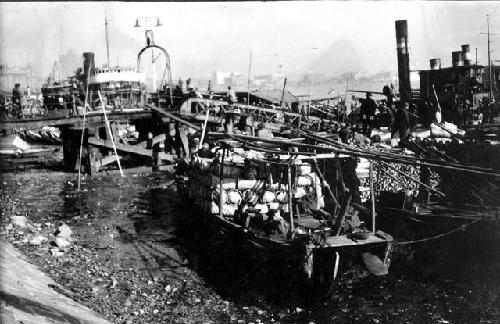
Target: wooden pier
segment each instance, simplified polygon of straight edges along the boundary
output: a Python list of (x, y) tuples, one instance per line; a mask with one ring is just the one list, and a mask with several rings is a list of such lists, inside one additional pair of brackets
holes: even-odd
[[(50, 116), (22, 119), (0, 118), (0, 130), (4, 138), (10, 135), (19, 133), (28, 130), (39, 129), (46, 126), (57, 127), (61, 133), (65, 171), (74, 172), (80, 169), (87, 173), (92, 174), (97, 172), (107, 165), (114, 163), (125, 155), (131, 155), (139, 157), (152, 164), (154, 170), (161, 169), (162, 164), (168, 163), (172, 164), (187, 148), (186, 136), (180, 136), (180, 142), (177, 146), (184, 149), (172, 150), (172, 142), (179, 137), (176, 132), (187, 133), (182, 127), (179, 128), (179, 118), (169, 118), (148, 107), (144, 109), (110, 111), (106, 113), (110, 130), (107, 129), (105, 116), (102, 112), (96, 111), (89, 112), (85, 117), (85, 123), (83, 115), (69, 115), (56, 112)], [(119, 129), (125, 125), (133, 125), (138, 133), (138, 142), (130, 143), (120, 137)], [(113, 145), (120, 156), (115, 156)], [(81, 159), (82, 166), (78, 167)], [(80, 160), (80, 151), (82, 155)]]

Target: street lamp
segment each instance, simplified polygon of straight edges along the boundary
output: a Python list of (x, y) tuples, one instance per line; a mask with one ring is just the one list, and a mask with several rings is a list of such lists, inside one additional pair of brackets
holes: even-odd
[[(154, 64), (158, 57), (157, 55), (156, 59), (154, 55), (155, 53), (154, 48), (156, 45), (154, 39), (153, 27), (158, 27), (162, 26), (158, 16), (147, 16), (145, 17), (137, 17), (134, 27), (141, 27), (139, 21), (141, 20), (144, 22), (146, 30), (145, 32), (146, 42), (146, 47), (153, 47), (151, 51), (151, 58), (153, 66), (153, 90), (155, 91), (157, 90), (156, 81), (156, 69)], [(153, 21), (156, 20), (156, 24), (157, 25), (153, 26)]]
[(146, 16), (144, 17), (137, 17), (136, 20), (134, 27), (141, 27), (139, 23), (140, 20), (143, 20), (146, 26), (146, 28), (151, 28), (152, 26), (152, 21), (155, 20), (156, 20), (156, 25), (153, 27), (158, 27), (162, 26), (162, 24), (157, 16)]

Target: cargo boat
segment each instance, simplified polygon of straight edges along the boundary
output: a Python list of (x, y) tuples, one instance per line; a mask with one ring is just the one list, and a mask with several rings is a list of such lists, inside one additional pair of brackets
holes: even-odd
[[(250, 145), (235, 138), (228, 138), (217, 141), (214, 157), (204, 157), (203, 152), (194, 158), (185, 174), (179, 181), (179, 188), (192, 210), (190, 214), (198, 226), (205, 226), (209, 223), (225, 233), (225, 237), (243, 241), (258, 251), (267, 254), (267, 258), (285, 260), (290, 267), (298, 266), (302, 278), (323, 294), (331, 294), (339, 269), (339, 263), (344, 257), (361, 259), (372, 274), (379, 275), (388, 274), (393, 237), (373, 227), (370, 231), (359, 221), (355, 207), (348, 194), (338, 195), (337, 207), (330, 213), (325, 210), (325, 197), (322, 189), (332, 192), (317, 165), (316, 160), (327, 159), (334, 160), (347, 157), (336, 154), (318, 154), (307, 152), (282, 151), (275, 145), (269, 146), (257, 141)], [(293, 147), (293, 140), (284, 140), (288, 147)]]

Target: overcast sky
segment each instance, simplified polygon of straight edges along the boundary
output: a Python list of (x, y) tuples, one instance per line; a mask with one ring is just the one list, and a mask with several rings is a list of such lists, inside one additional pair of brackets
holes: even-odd
[[(27, 61), (39, 67), (44, 76), (48, 74), (57, 56), (71, 50), (78, 55), (86, 51), (95, 51), (98, 66), (106, 62), (104, 18), (105, 8), (108, 12), (111, 64), (135, 66), (137, 52), (145, 45), (143, 19), (141, 28), (133, 28), (137, 16), (158, 16), (163, 26), (154, 28), (156, 43), (166, 48), (171, 56), (174, 77), (195, 77), (210, 76), (216, 69), (247, 74), (250, 50), (253, 54), (252, 69), (254, 74), (319, 72), (331, 75), (352, 71), (364, 72), (397, 71), (395, 31), (394, 20), (408, 19), (411, 69), (428, 68), (429, 58), (440, 57), (444, 66), (451, 65), (451, 52), (460, 49), (460, 44), (470, 44), (474, 59), (476, 46), (480, 63), (487, 63), (487, 39), (479, 32), (486, 32), (486, 15), (490, 14), (492, 32), (500, 33), (500, 1), (479, 2), (369, 1), (335, 1), (284, 2), (163, 3), (83, 2), (57, 3), (0, 3), (1, 60), (8, 65), (24, 65)], [(500, 36), (492, 36), (493, 57), (500, 58)]]

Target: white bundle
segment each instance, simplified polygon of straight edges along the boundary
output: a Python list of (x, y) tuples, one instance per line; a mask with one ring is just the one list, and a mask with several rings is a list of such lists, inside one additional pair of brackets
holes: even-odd
[(288, 193), (283, 191), (281, 191), (276, 194), (276, 200), (279, 202), (287, 202), (288, 200)]
[(228, 199), (231, 204), (239, 205), (241, 202), (242, 198), (239, 192), (235, 190), (230, 190), (228, 194)]
[(271, 191), (265, 191), (262, 196), (262, 199), (261, 199), (263, 203), (267, 203), (272, 202), (276, 199), (276, 195)]
[(267, 214), (269, 211), (269, 209), (267, 205), (265, 204), (256, 204), (255, 206), (255, 210), (256, 209), (260, 210), (260, 213), (265, 214)]
[(311, 167), (310, 165), (300, 165), (297, 169), (298, 174), (302, 176), (302, 175), (306, 175), (311, 173), (312, 172)]
[(306, 191), (305, 188), (301, 187), (297, 187), (295, 190), (294, 194), (294, 198), (298, 198), (297, 199), (304, 197), (306, 195)]
[(308, 186), (312, 184), (312, 177), (309, 175), (304, 175), (306, 176), (301, 176), (297, 177), (297, 185), (300, 186)]
[(272, 210), (278, 210), (280, 206), (280, 203), (278, 202), (270, 202), (269, 205), (269, 209)]

